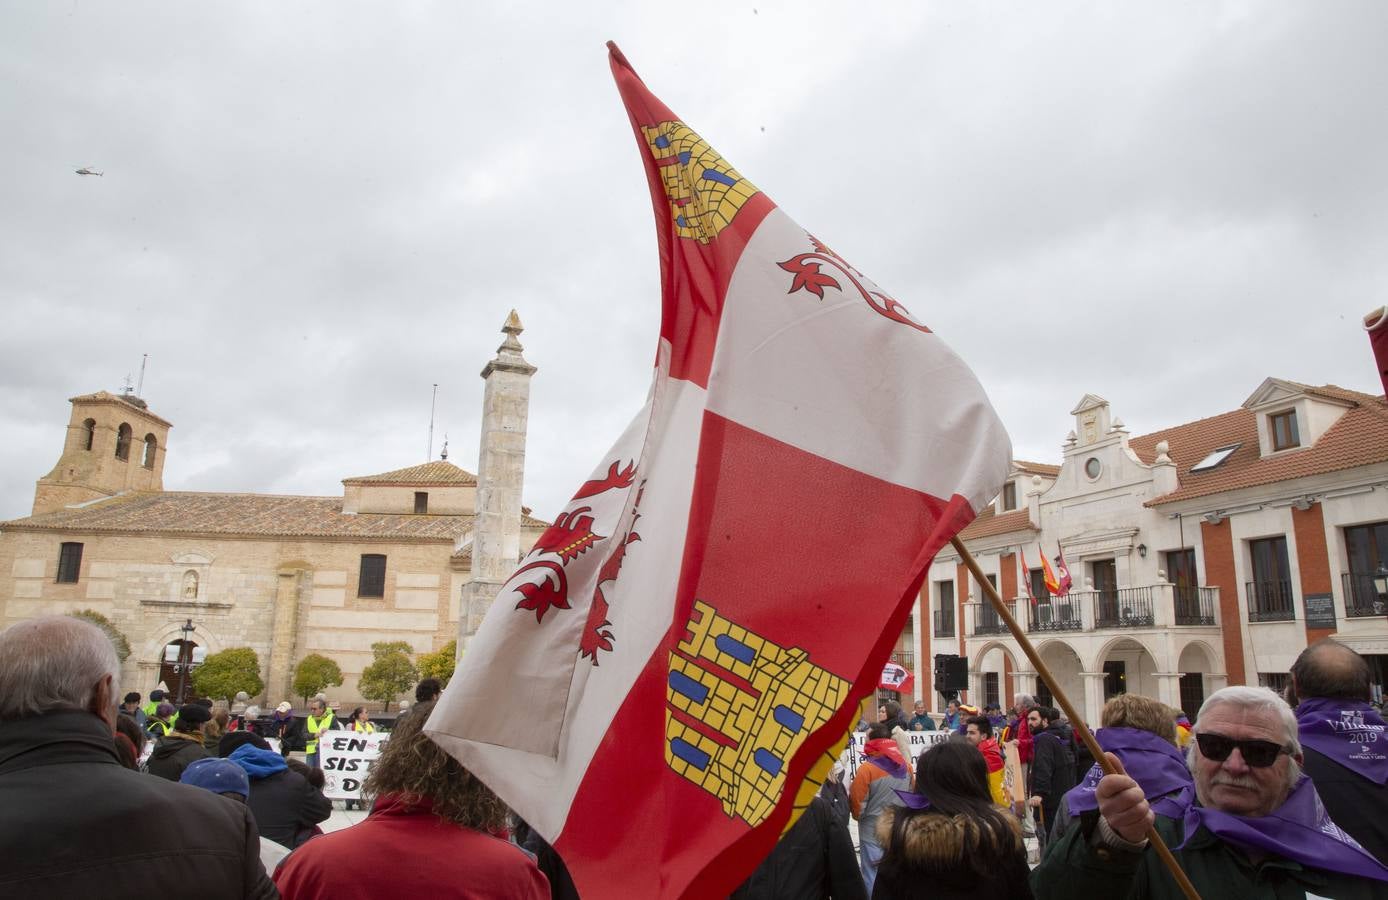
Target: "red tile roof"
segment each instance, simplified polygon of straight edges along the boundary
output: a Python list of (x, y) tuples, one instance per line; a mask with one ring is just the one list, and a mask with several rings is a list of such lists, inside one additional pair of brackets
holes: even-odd
[(985, 510), (959, 534), (960, 539), (966, 541), (1020, 531), (1036, 531), (1029, 521), (1028, 510), (1024, 508), (998, 514), (990, 507)]
[(437, 460), (426, 463), (374, 475), (360, 476), (344, 479), (343, 484), (363, 484), (408, 486), (447, 485), (467, 486), (477, 484), (476, 476), (447, 461)]
[[(1177, 463), (1179, 484), (1177, 491), (1146, 501), (1149, 507), (1251, 487), (1384, 462), (1388, 462), (1388, 406), (1383, 397), (1348, 390), (1331, 384), (1315, 387), (1298, 385), (1308, 394), (1341, 403), (1350, 403), (1350, 407), (1315, 443), (1302, 449), (1261, 458), (1254, 410), (1241, 409), (1130, 439), (1129, 445), (1143, 461), (1150, 464), (1156, 457), (1155, 445), (1164, 439), (1169, 445), (1169, 455)], [(1216, 468), (1191, 474), (1190, 469), (1215, 449), (1241, 442), (1240, 448)]]
[(1057, 477), (1060, 472), (1060, 465), (1056, 465), (1020, 460), (1014, 460), (1013, 463), (1019, 471), (1029, 474), (1036, 474), (1051, 477)]
[(275, 538), (290, 537), (337, 537), (415, 541), (453, 541), (473, 528), (474, 516), (367, 514), (343, 514), (341, 498), (186, 492), (131, 492), (74, 509), (65, 509), (2, 523), (0, 529), (73, 532), (229, 535)]

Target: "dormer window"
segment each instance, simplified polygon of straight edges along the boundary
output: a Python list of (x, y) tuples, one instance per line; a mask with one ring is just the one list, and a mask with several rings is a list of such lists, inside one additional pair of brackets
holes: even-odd
[(1009, 511), (1017, 509), (1016, 488), (1015, 482), (1009, 481), (1004, 485), (1002, 493), (1002, 511)]
[(1225, 462), (1242, 444), (1237, 443), (1216, 449), (1189, 469), (1191, 473), (1201, 472), (1213, 469)]
[(414, 514), (427, 514), (428, 510), (428, 492), (414, 492)]
[(1295, 408), (1281, 412), (1269, 414), (1268, 420), (1273, 452), (1295, 448), (1300, 446), (1297, 418)]

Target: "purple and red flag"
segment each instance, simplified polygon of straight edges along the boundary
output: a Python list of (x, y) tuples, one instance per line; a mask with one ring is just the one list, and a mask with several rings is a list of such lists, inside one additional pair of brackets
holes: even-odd
[(857, 718), (859, 703), (877, 688), (933, 556), (997, 494), (1010, 468), (1010, 442), (980, 385), (963, 361), (906, 308), (792, 220), (647, 89), (614, 45), (610, 64), (635, 133), (654, 205), (661, 267), (662, 321), (648, 403), (496, 597), (426, 729), (557, 848), (585, 898), (725, 896), (756, 867), (813, 794)]
[(1376, 363), (1385, 395), (1388, 395), (1388, 306), (1381, 307), (1365, 316), (1364, 324), (1369, 336)]
[(1064, 557), (1062, 547), (1057, 542), (1056, 573), (1059, 584), (1059, 591), (1054, 592), (1059, 596), (1066, 596), (1073, 586), (1073, 582), (1070, 571)]

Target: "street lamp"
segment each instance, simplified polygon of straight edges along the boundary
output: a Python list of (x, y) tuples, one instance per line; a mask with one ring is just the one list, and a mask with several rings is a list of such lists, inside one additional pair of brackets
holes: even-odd
[(188, 675), (195, 668), (204, 662), (206, 654), (205, 649), (200, 647), (190, 647), (192, 635), (196, 628), (189, 617), (180, 629), (184, 636), (181, 642), (165, 645), (164, 661), (172, 665), (174, 673), (179, 675), (178, 704), (184, 703)]

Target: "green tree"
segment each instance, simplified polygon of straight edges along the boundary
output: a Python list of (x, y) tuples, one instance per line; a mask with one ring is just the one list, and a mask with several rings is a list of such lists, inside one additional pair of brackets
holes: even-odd
[(309, 698), (314, 696), (328, 686), (341, 686), (344, 681), (342, 673), (337, 663), (328, 657), (316, 653), (305, 656), (296, 667), (292, 688), (295, 694), (302, 697), (307, 705)]
[(441, 687), (446, 687), (454, 672), (457, 653), (457, 643), (455, 639), (436, 652), (421, 655), (417, 661), (417, 666), (420, 679), (435, 678), (440, 682)]
[(120, 662), (124, 663), (131, 653), (131, 648), (128, 640), (105, 615), (91, 609), (86, 609), (69, 614), (73, 617), (91, 622), (103, 630), (111, 641), (115, 649)]
[(207, 656), (203, 664), (192, 671), (191, 679), (194, 690), (199, 696), (230, 701), (238, 692), (243, 691), (254, 698), (264, 690), (264, 683), (261, 677), (258, 656), (251, 647), (234, 647)]
[(389, 710), (389, 704), (401, 693), (409, 689), (418, 679), (418, 670), (409, 657), (410, 645), (403, 641), (373, 643), (372, 648), (374, 660), (362, 673), (359, 682), (359, 690), (364, 699), (382, 701), (385, 710)]

